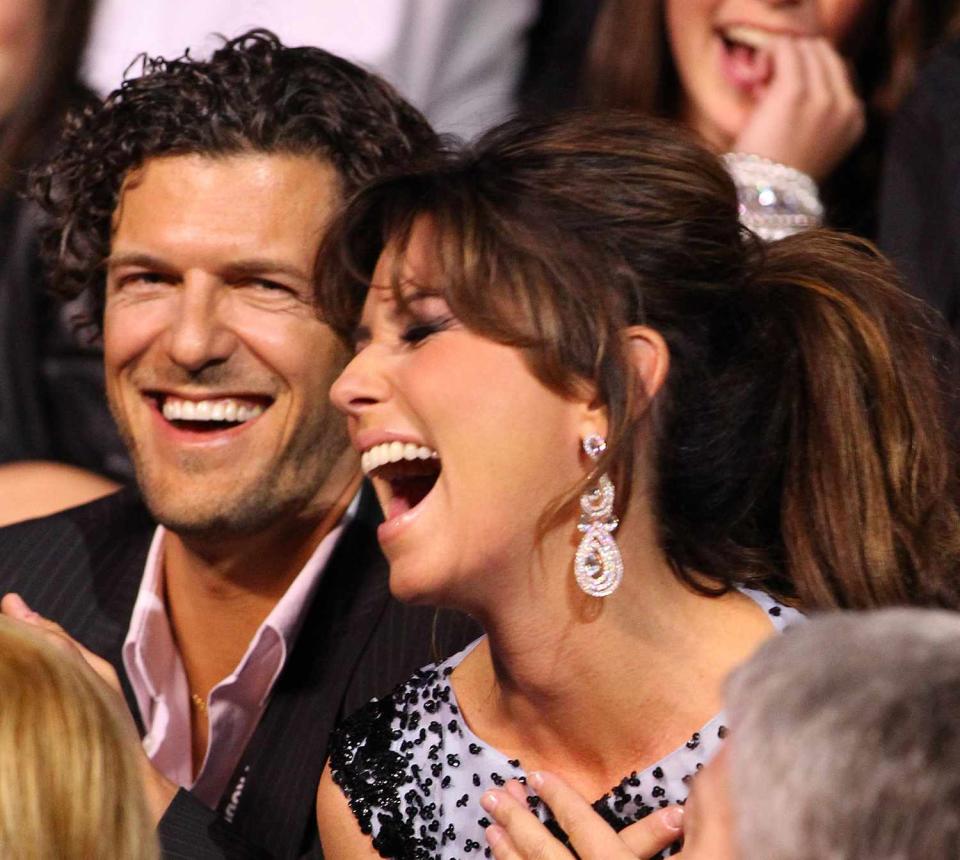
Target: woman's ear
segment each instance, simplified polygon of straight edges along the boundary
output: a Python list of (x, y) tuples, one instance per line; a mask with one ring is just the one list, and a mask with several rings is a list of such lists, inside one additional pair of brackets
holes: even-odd
[[(661, 388), (667, 376), (670, 360), (669, 348), (664, 338), (654, 329), (644, 326), (631, 326), (624, 331), (626, 355), (636, 374), (635, 378), (641, 389), (637, 394), (641, 412), (646, 410)], [(581, 438), (593, 434), (607, 437), (608, 421), (606, 406), (595, 397), (585, 396), (582, 405), (582, 413), (580, 417)]]
[(651, 327), (637, 325), (627, 328), (624, 333), (627, 357), (635, 371), (637, 381), (642, 387), (640, 402), (645, 410), (658, 393), (667, 377), (670, 361), (669, 347), (660, 333)]

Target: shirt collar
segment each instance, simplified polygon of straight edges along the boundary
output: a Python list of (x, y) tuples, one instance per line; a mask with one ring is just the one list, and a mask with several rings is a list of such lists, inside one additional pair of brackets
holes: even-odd
[[(144, 720), (149, 722), (154, 703), (165, 686), (163, 679), (172, 678), (180, 661), (167, 615), (163, 597), (163, 551), (166, 529), (159, 524), (153, 536), (127, 634), (122, 649), (122, 658)], [(321, 541), (287, 590), (255, 633), (245, 654), (228, 680), (242, 676), (246, 668), (254, 662), (269, 661), (270, 682), (258, 697), (261, 703), (266, 700), (296, 640), (325, 568), (345, 528), (356, 516), (360, 500), (358, 490), (340, 521)]]

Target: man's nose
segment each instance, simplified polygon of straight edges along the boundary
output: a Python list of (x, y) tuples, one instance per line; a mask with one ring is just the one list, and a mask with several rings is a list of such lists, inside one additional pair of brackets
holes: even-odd
[(175, 314), (170, 326), (168, 353), (171, 361), (189, 371), (196, 372), (209, 365), (222, 363), (228, 359), (236, 347), (236, 335), (226, 319), (227, 291), (213, 279), (201, 275), (195, 276), (188, 275), (184, 279)]
[(336, 408), (348, 416), (359, 417), (370, 409), (383, 402), (389, 397), (390, 385), (384, 373), (383, 360), (376, 345), (372, 344), (366, 347), (351, 360), (331, 387), (330, 398)]

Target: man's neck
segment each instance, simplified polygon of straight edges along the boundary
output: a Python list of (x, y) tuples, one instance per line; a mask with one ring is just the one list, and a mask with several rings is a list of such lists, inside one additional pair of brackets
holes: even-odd
[(205, 697), (209, 689), (233, 671), (245, 653), (256, 631), (274, 608), (324, 538), (339, 522), (359, 486), (360, 478), (356, 475), (333, 500), (300, 517), (292, 517), (250, 535), (214, 540), (194, 540), (168, 531), (164, 548), (165, 600), (170, 623), (192, 692)]

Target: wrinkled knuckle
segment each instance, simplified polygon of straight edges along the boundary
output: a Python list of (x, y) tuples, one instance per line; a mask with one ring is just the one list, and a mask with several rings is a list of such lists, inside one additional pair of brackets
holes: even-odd
[(498, 824), (508, 830), (516, 826), (518, 819), (517, 813), (520, 811), (514, 804), (502, 802), (497, 805), (495, 818)]
[(810, 103), (810, 98), (807, 85), (803, 83), (797, 83), (786, 93), (786, 100), (792, 110), (798, 110), (808, 107)]
[(589, 846), (592, 840), (592, 837), (588, 823), (581, 818), (572, 821), (568, 821), (565, 829), (572, 844), (576, 846)]
[(825, 115), (829, 116), (834, 115), (839, 112), (841, 106), (838, 100), (830, 90), (819, 89), (812, 92), (807, 100), (811, 107), (820, 115)]
[(531, 850), (528, 852), (529, 860), (551, 860), (553, 853), (552, 848), (543, 837), (535, 845), (531, 846)]

